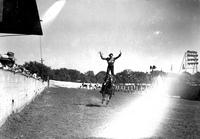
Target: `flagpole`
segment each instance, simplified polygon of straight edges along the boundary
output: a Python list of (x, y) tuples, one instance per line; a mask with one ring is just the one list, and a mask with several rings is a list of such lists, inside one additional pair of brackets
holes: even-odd
[(42, 57), (42, 39), (40, 35), (40, 53), (41, 61), (40, 59), (41, 63), (42, 64), (43, 64), (43, 60), (44, 61)]

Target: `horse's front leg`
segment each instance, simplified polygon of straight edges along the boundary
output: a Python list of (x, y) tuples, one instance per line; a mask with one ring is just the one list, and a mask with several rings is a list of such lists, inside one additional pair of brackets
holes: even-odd
[(102, 105), (104, 103), (105, 99), (105, 94), (106, 93), (102, 92)]

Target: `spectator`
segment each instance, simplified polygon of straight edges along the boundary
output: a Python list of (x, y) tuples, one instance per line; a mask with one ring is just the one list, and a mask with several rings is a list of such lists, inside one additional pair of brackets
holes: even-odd
[(7, 52), (6, 54), (0, 55), (0, 62), (2, 65), (2, 66), (6, 68), (7, 67), (12, 68), (15, 63), (14, 53), (12, 52)]

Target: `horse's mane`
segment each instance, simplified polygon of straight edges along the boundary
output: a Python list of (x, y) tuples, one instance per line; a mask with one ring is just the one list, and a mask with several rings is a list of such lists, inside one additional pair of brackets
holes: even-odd
[(106, 81), (106, 86), (111, 87), (113, 83), (112, 81), (112, 77), (110, 76), (109, 75)]

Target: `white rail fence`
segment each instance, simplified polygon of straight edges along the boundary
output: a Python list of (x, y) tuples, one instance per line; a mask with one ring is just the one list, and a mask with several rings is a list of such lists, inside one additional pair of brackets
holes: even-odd
[(4, 123), (6, 119), (11, 113), (20, 111), (24, 106), (28, 104), (39, 94), (44, 90), (47, 85), (47, 83), (40, 80), (35, 79), (30, 77), (25, 76), (21, 74), (3, 70), (0, 69), (0, 126)]

